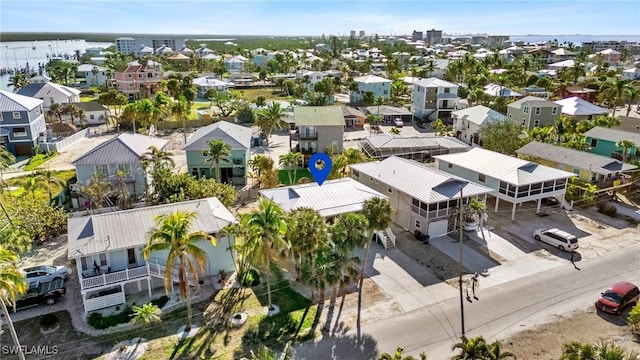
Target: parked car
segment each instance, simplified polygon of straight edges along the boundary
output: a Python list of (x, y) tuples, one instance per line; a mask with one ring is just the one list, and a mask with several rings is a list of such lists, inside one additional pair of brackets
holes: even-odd
[(398, 118), (396, 118), (395, 120), (394, 118), (394, 123), (395, 127), (401, 128), (403, 127), (403, 123), (402, 119)]
[(58, 279), (67, 279), (70, 272), (68, 268), (64, 266), (57, 266), (42, 265), (23, 269), (26, 274), (26, 278), (28, 283), (33, 283), (37, 282), (41, 283), (48, 282)]
[(31, 283), (26, 293), (19, 296), (16, 300), (16, 306), (11, 310), (17, 310), (38, 305), (45, 303), (48, 305), (53, 305), (61, 297), (65, 295), (66, 291), (65, 281), (61, 279), (57, 279), (49, 282), (41, 283), (37, 282)]
[(554, 228), (550, 229), (538, 229), (534, 231), (534, 238), (539, 241), (542, 241), (557, 248), (562, 251), (575, 251), (579, 247), (578, 240), (576, 236), (564, 231)]
[(618, 315), (627, 307), (636, 304), (640, 297), (640, 291), (636, 285), (626, 281), (622, 281), (612, 285), (612, 286), (602, 293), (600, 297), (595, 304), (596, 309), (608, 313)]

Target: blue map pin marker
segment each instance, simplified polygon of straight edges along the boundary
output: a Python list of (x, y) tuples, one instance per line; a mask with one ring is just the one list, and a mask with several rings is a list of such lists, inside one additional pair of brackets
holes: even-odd
[(331, 170), (332, 166), (332, 162), (330, 157), (325, 153), (315, 153), (310, 157), (309, 162), (309, 170), (311, 174), (320, 186), (325, 181), (329, 174)]

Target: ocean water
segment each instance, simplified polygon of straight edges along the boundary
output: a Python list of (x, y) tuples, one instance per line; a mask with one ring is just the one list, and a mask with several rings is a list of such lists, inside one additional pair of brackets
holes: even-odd
[[(11, 42), (0, 42), (0, 68), (23, 68), (27, 66), (37, 70), (39, 64), (45, 65), (48, 62), (50, 57), (63, 56), (74, 56), (77, 49), (82, 55), (86, 49), (95, 47), (102, 48), (106, 48), (113, 45), (113, 43), (97, 42), (87, 42), (84, 40), (52, 40), (50, 41), (33, 41)], [(0, 77), (0, 90), (12, 91), (7, 85), (10, 75), (6, 74)]]

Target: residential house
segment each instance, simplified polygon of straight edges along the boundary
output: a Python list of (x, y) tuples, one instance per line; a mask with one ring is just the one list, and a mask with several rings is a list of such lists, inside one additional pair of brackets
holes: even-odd
[(217, 79), (213, 76), (204, 76), (193, 79), (193, 83), (197, 89), (197, 96), (201, 98), (205, 98), (208, 91), (212, 89), (222, 93), (227, 93), (229, 88), (229, 84), (221, 80)]
[(155, 49), (155, 54), (162, 56), (170, 55), (174, 53), (174, 50), (170, 47), (164, 44), (159, 47)]
[(143, 168), (140, 157), (149, 151), (149, 147), (153, 146), (163, 151), (167, 148), (168, 140), (138, 134), (122, 133), (88, 151), (70, 163), (75, 166), (78, 185), (88, 185), (96, 173), (102, 180), (110, 182), (115, 187), (119, 182), (124, 182), (130, 195), (135, 198), (145, 195), (148, 182), (148, 176)]
[(620, 61), (622, 53), (618, 51), (611, 49), (607, 49), (595, 53), (597, 57), (602, 57), (605, 62), (611, 65), (612, 64), (616, 64), (620, 63)]
[(369, 75), (358, 77), (353, 79), (358, 86), (358, 91), (350, 91), (350, 103), (359, 103), (363, 101), (364, 95), (365, 93), (369, 92), (373, 93), (373, 98), (374, 100), (380, 97), (385, 100), (389, 100), (391, 95), (391, 80), (374, 75)]
[(16, 156), (32, 156), (34, 147), (38, 145), (38, 138), (46, 129), (43, 104), (43, 100), (17, 94), (10, 92), (0, 90), (0, 145), (4, 146), (9, 152)]
[(558, 146), (547, 143), (543, 143), (535, 141), (531, 141), (516, 151), (519, 158), (535, 162), (550, 167), (575, 173), (581, 181), (594, 183), (601, 187), (609, 187), (613, 185), (613, 181), (623, 179), (622, 173), (630, 170), (637, 169), (637, 166), (625, 163), (619, 160), (609, 157), (578, 150), (562, 146)]
[(491, 96), (496, 97), (500, 96), (512, 100), (517, 99), (523, 97), (523, 95), (517, 92), (502, 85), (492, 83), (484, 86), (484, 93)]
[(635, 144), (631, 148), (627, 150), (630, 156), (640, 156), (640, 151), (638, 151), (640, 146), (640, 134), (633, 132), (624, 131), (605, 127), (594, 127), (583, 134), (586, 138), (585, 140), (589, 147), (587, 151), (607, 157), (615, 157), (621, 161), (624, 149), (616, 144), (622, 141), (629, 140)]
[(104, 67), (99, 66), (90, 64), (83, 64), (78, 66), (76, 73), (76, 78), (81, 79), (85, 79), (81, 86), (88, 87), (96, 86), (97, 87), (104, 86), (107, 84), (108, 76), (108, 69)]
[(350, 165), (352, 178), (368, 187), (388, 196), (392, 209), (392, 221), (409, 232), (419, 231), (432, 237), (445, 236), (454, 223), (458, 209), (460, 198), (464, 205), (468, 203), (470, 198), (478, 198), (484, 202), (487, 194), (491, 192), (490, 188), (461, 178), (411, 160), (392, 156), (381, 161), (377, 161)]
[(80, 118), (77, 116), (70, 117), (72, 116), (69, 114), (62, 114), (60, 115), (63, 121), (71, 122), (73, 118), (73, 124), (77, 125), (81, 125), (88, 124), (88, 125), (105, 124), (108, 120), (110, 115), (108, 107), (102, 104), (96, 100), (87, 102), (83, 102), (69, 103), (74, 105), (78, 108), (84, 110), (84, 118)]
[(115, 76), (117, 88), (126, 95), (131, 100), (135, 100), (146, 97), (151, 97), (154, 93), (160, 89), (159, 84), (163, 77), (162, 65), (156, 61), (150, 60), (136, 60), (129, 63), (126, 69), (122, 72), (116, 72)]
[[(538, 61), (543, 64), (550, 64), (556, 61), (554, 58), (555, 54), (551, 51), (547, 49), (541, 48), (536, 48), (531, 50), (530, 50), (526, 53), (528, 54)], [(556, 60), (559, 61), (561, 60)]]
[(182, 148), (186, 151), (187, 165), (187, 169), (194, 177), (199, 178), (203, 177), (210, 178), (216, 178), (216, 171), (217, 165), (208, 160), (206, 153), (209, 148), (208, 141), (221, 140), (231, 148), (230, 155), (220, 161), (220, 177), (219, 181), (223, 183), (231, 183), (234, 185), (246, 185), (247, 162), (250, 158), (250, 150), (252, 133), (252, 129), (248, 127), (238, 125), (227, 121), (219, 121), (199, 129), (189, 138), (187, 144)]
[(183, 55), (187, 56), (191, 56), (195, 54), (194, 50), (191, 49), (185, 46), (178, 51), (178, 52)]
[(143, 57), (149, 58), (153, 56), (155, 52), (154, 48), (141, 44), (135, 53), (136, 56), (140, 58), (145, 58)]
[(410, 111), (403, 107), (399, 107), (384, 105), (375, 105), (366, 107), (366, 112), (369, 114), (379, 115), (381, 118), (381, 124), (394, 125), (395, 121), (399, 119), (405, 124), (411, 124), (413, 119), (413, 115)]
[(561, 106), (561, 112), (567, 117), (578, 120), (590, 120), (598, 116), (609, 116), (609, 110), (598, 106), (578, 97), (571, 97), (560, 100), (554, 102), (560, 106)]
[(300, 106), (294, 108), (294, 120), (296, 128), (290, 135), (290, 140), (299, 142), (296, 149), (306, 155), (311, 155), (317, 152), (325, 152), (331, 147), (335, 153), (341, 153), (343, 150), (343, 139), (345, 124), (344, 116), (341, 108), (336, 106)]
[(591, 89), (580, 86), (570, 86), (565, 89), (565, 94), (561, 97), (566, 98), (573, 97), (577, 97), (589, 102), (593, 102), (597, 101), (597, 95), (598, 91), (594, 89)]
[(200, 44), (200, 47), (197, 49), (195, 51), (196, 54), (201, 57), (204, 57), (208, 55), (214, 55), (215, 53), (214, 51), (206, 47), (205, 44)]
[(19, 89), (16, 93), (20, 95), (36, 98), (43, 100), (43, 107), (45, 111), (54, 103), (61, 104), (75, 102), (80, 102), (80, 90), (50, 82), (41, 82), (39, 83), (32, 83)]
[(461, 152), (469, 149), (468, 145), (457, 139), (452, 137), (430, 136), (414, 136), (410, 137), (404, 136), (394, 136), (387, 134), (371, 136), (359, 144), (360, 149), (369, 157), (382, 160), (391, 156), (396, 156), (423, 162), (433, 162), (433, 156), (437, 155)]
[(573, 60), (579, 54), (576, 52), (571, 51), (564, 48), (559, 48), (552, 51), (551, 52), (553, 56), (553, 61), (551, 62), (555, 62), (555, 63), (567, 60)]
[(414, 114), (414, 116), (426, 118), (432, 120), (441, 119), (446, 121), (450, 119), (451, 113), (454, 109), (457, 97), (458, 85), (452, 83), (447, 81), (432, 77), (433, 78), (421, 79), (413, 82), (413, 88), (411, 110)]
[(571, 59), (570, 60), (566, 60), (549, 64), (548, 69), (551, 70), (558, 70), (571, 68), (575, 66), (575, 60)]
[[(84, 310), (88, 312), (112, 306), (125, 304), (127, 295), (147, 291), (150, 299), (154, 289), (163, 287), (167, 266), (173, 266), (171, 286), (172, 292), (177, 291), (178, 276), (176, 266), (166, 263), (168, 250), (151, 252), (146, 259), (143, 255), (143, 251), (149, 240), (149, 232), (157, 226), (155, 219), (157, 215), (169, 215), (178, 211), (197, 214), (188, 232), (202, 231), (216, 237), (216, 247), (208, 240), (199, 241), (197, 245), (206, 255), (206, 261), (203, 271), (197, 270), (200, 279), (218, 274), (221, 269), (228, 272), (234, 271), (235, 255), (232, 250), (234, 243), (233, 238), (221, 231), (227, 225), (237, 221), (234, 217), (216, 197), (202, 199), (84, 216), (73, 216), (68, 219), (68, 259), (75, 261)], [(193, 284), (192, 276), (188, 276), (188, 281)]]
[(622, 77), (623, 80), (636, 80), (640, 79), (640, 67), (634, 67), (632, 68), (623, 70)]
[(522, 124), (528, 131), (535, 127), (543, 127), (549, 125), (554, 125), (556, 120), (560, 117), (562, 106), (540, 97), (532, 96), (528, 96), (507, 105), (507, 117), (512, 120)]
[(245, 62), (247, 62), (249, 59), (239, 55), (237, 55), (232, 57), (224, 59), (225, 66), (228, 72), (239, 72), (243, 71)]
[(354, 127), (363, 128), (366, 119), (366, 115), (361, 111), (355, 107), (347, 106), (343, 106), (341, 107), (343, 114), (344, 118), (346, 127)]
[(316, 84), (320, 82), (325, 78), (325, 74), (320, 71), (298, 71), (297, 77), (301, 79), (305, 87), (309, 90), (313, 90)]
[(452, 112), (453, 126), (453, 130), (456, 134), (456, 137), (467, 144), (481, 144), (481, 130), (486, 124), (494, 122), (501, 122), (506, 120), (506, 116), (492, 109), (482, 105), (477, 105), (472, 107)]
[(498, 211), (500, 199), (512, 203), (511, 218), (515, 219), (516, 205), (530, 201), (537, 201), (536, 213), (540, 213), (541, 199), (552, 196), (563, 199), (569, 177), (575, 177), (574, 173), (556, 169), (521, 159), (488, 150), (479, 147), (475, 147), (466, 152), (436, 156), (436, 167), (441, 170), (461, 177), (470, 181), (475, 181), (492, 189), (491, 194), (495, 199), (495, 211)]

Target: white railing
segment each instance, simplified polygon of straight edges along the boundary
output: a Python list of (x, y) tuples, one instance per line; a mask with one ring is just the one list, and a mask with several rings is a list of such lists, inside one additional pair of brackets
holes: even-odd
[(85, 312), (87, 312), (104, 308), (126, 303), (126, 300), (124, 292), (119, 292), (111, 294), (88, 299), (84, 299), (84, 304)]
[(393, 233), (390, 227), (387, 227), (385, 231), (387, 235), (395, 247), (396, 243), (396, 237)]
[(42, 151), (54, 151), (60, 152), (71, 145), (75, 142), (82, 138), (88, 137), (90, 132), (90, 128), (86, 128), (80, 131), (79, 131), (74, 134), (67, 137), (62, 140), (54, 142), (43, 142), (38, 145)]
[[(165, 272), (167, 267), (160, 261), (156, 259), (148, 259), (147, 265), (149, 268), (149, 275), (159, 277), (164, 279)], [(174, 268), (171, 272), (171, 277), (173, 282), (179, 282), (179, 277), (178, 270)], [(195, 283), (192, 275), (188, 274), (187, 276), (189, 284), (193, 286)]]
[(100, 275), (82, 279), (81, 285), (83, 290), (122, 282), (138, 278), (145, 277), (149, 275), (149, 269), (145, 266), (129, 269), (108, 273), (104, 273)]

